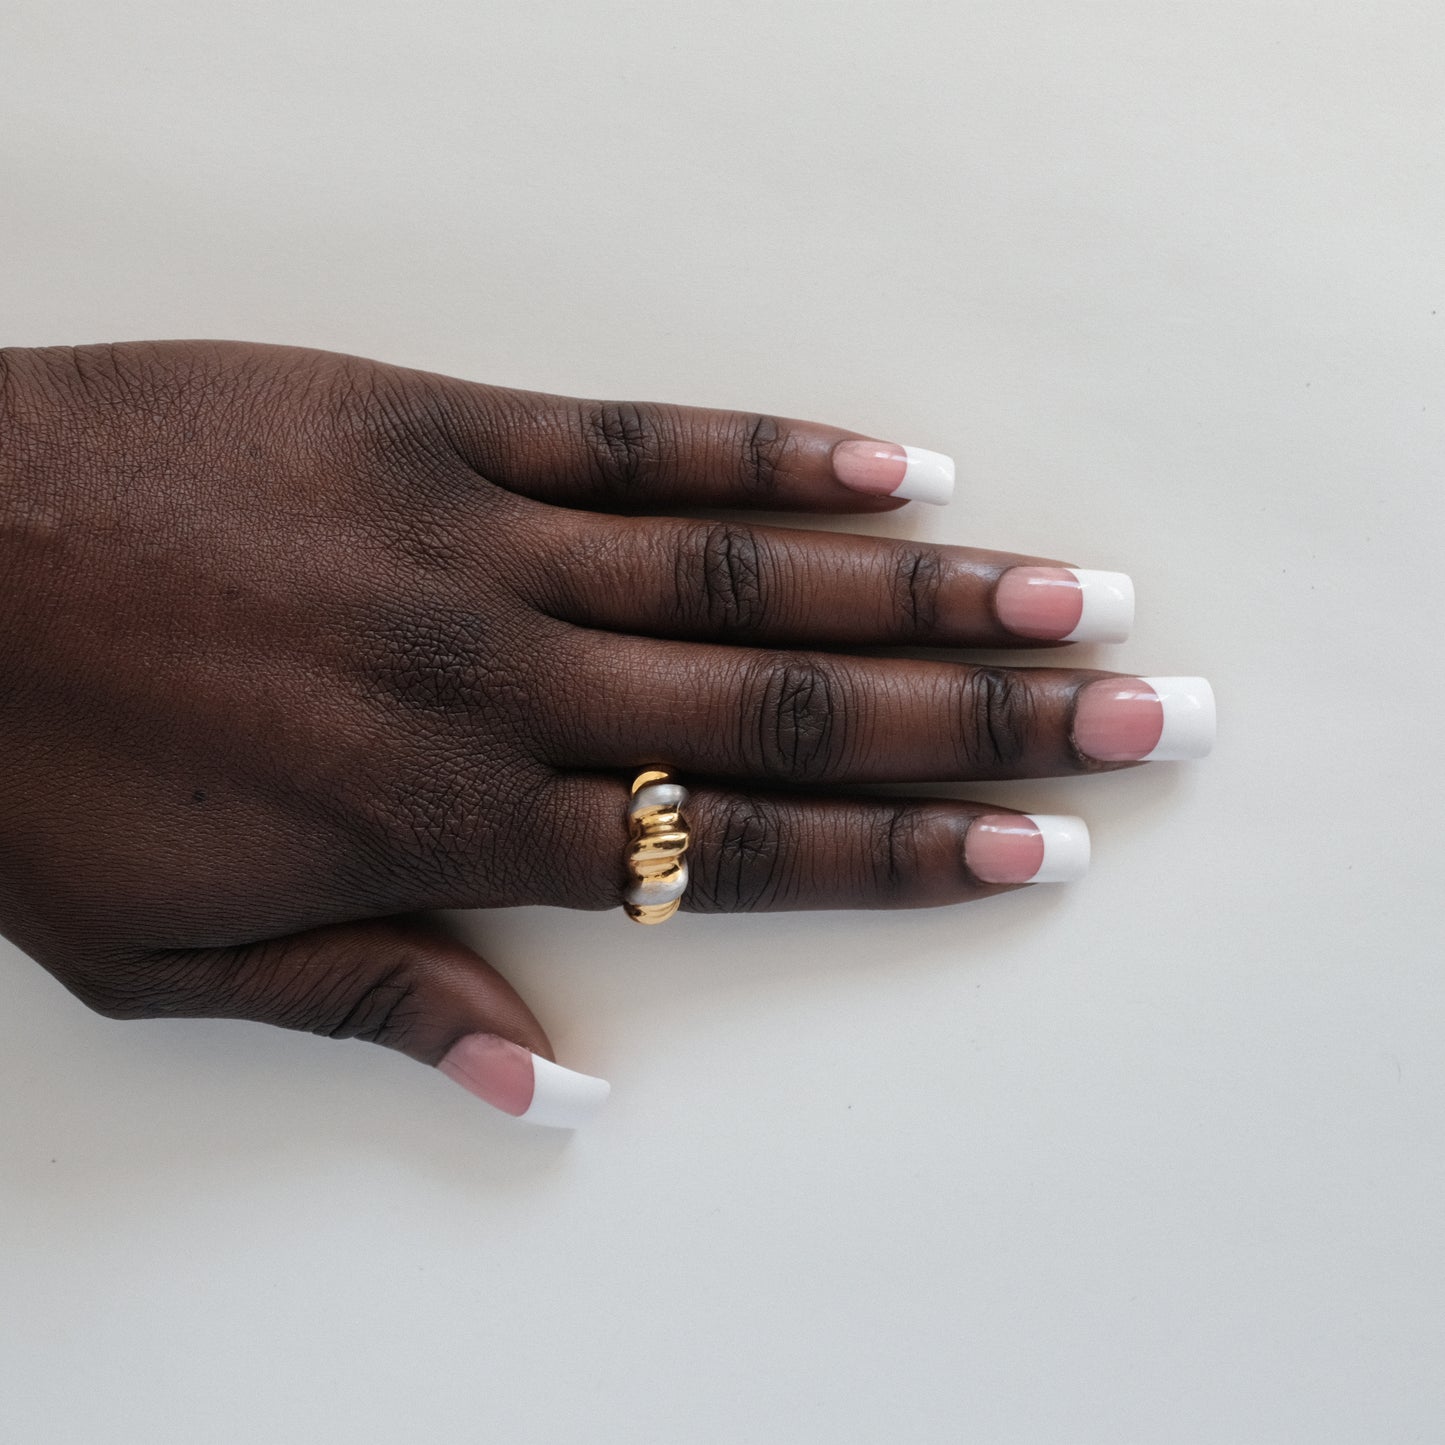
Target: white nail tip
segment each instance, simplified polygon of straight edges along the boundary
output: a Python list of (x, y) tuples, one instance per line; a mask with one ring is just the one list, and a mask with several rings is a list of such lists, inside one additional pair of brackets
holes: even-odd
[(939, 505), (947, 504), (953, 496), (955, 482), (955, 468), (953, 460), (946, 455), (923, 449), (905, 446), (906, 468), (903, 479), (893, 491), (892, 496)]
[(1162, 704), (1163, 724), (1160, 738), (1153, 750), (1145, 756), (1145, 761), (1184, 761), (1202, 758), (1212, 750), (1216, 733), (1216, 703), (1210, 682), (1201, 677), (1148, 677), (1143, 679), (1154, 691)]
[(610, 1085), (607, 1081), (562, 1067), (538, 1055), (533, 1055), (534, 1086), (531, 1104), (519, 1117), (529, 1123), (546, 1127), (573, 1129), (587, 1122), (597, 1113), (609, 1097)]
[(1066, 882), (1076, 881), (1087, 872), (1091, 855), (1090, 834), (1083, 818), (1071, 815), (1027, 815), (1037, 828), (1044, 842), (1044, 855), (1039, 869), (1029, 881), (1033, 883)]
[(1135, 593), (1131, 578), (1123, 573), (1069, 568), (1079, 583), (1082, 597), (1082, 608), (1078, 624), (1063, 640), (1071, 642), (1117, 643), (1126, 640), (1132, 628), (1135, 614)]

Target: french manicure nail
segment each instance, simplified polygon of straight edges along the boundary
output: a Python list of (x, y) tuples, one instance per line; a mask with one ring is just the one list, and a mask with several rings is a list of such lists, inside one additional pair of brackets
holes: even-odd
[(941, 453), (883, 442), (848, 440), (836, 444), (831, 454), (835, 478), (845, 486), (856, 491), (942, 505), (950, 501), (954, 492), (955, 470), (953, 459)]
[(471, 1033), (458, 1041), (437, 1066), (442, 1073), (500, 1111), (537, 1125), (568, 1129), (578, 1128), (596, 1113), (609, 1096), (610, 1086), (606, 1081), (564, 1068), (506, 1039), (486, 1033)]
[(1084, 754), (1099, 761), (1168, 761), (1201, 759), (1211, 751), (1216, 732), (1216, 706), (1210, 682), (1200, 677), (1103, 678), (1084, 687), (1078, 695), (1073, 728), (1075, 746)]
[(1135, 595), (1131, 578), (1123, 573), (1058, 567), (1017, 566), (1004, 571), (995, 590), (995, 607), (999, 620), (1006, 630), (1021, 637), (1073, 642), (1123, 642), (1128, 636), (1134, 620)]
[(1090, 858), (1090, 834), (1082, 818), (1068, 815), (986, 814), (976, 817), (967, 830), (964, 842), (965, 861), (970, 871), (980, 882), (1005, 884), (1077, 881), (1088, 869)]

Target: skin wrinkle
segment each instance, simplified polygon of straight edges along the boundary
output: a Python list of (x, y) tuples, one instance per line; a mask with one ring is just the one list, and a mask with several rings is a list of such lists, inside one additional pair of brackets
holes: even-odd
[(694, 911), (713, 912), (751, 911), (765, 907), (778, 895), (782, 850), (778, 817), (759, 801), (736, 797), (712, 813), (708, 820), (714, 842), (688, 905)]
[[(326, 1036), (334, 1039), (357, 1038), (376, 1043), (394, 1030), (396, 1020), (413, 996), (413, 986), (405, 968), (397, 965), (368, 983), (359, 995), (354, 996), (342, 1017), (334, 1023), (323, 1026)], [(317, 1011), (318, 1018), (329, 1019), (335, 1011), (324, 1007)]]
[(680, 574), (692, 579), (684, 585), (679, 610), (688, 612), (690, 599), (701, 596), (706, 626), (720, 634), (742, 638), (758, 630), (766, 610), (765, 557), (754, 533), (747, 527), (729, 523), (715, 523), (696, 536), (696, 544), (678, 550)]
[(744, 696), (757, 695), (757, 705), (745, 707), (744, 715), (756, 716), (755, 769), (760, 776), (787, 780), (810, 781), (834, 773), (843, 738), (841, 701), (826, 662), (799, 654), (761, 663), (758, 677), (744, 689)]
[(632, 403), (602, 403), (585, 416), (584, 428), (592, 447), (594, 461), (593, 480), (603, 494), (628, 504), (638, 502), (657, 452), (654, 422), (644, 409)]
[(846, 431), (771, 416), (513, 392), (300, 348), (178, 341), (0, 352), (0, 573), (11, 601), (1, 623), (0, 926), (85, 1001), (115, 1017), (215, 1014), (380, 1041), (432, 1064), (465, 1032), (489, 1029), (550, 1057), (545, 1035), (516, 995), (469, 949), (417, 920), (418, 909), (544, 904), (613, 909), (621, 881), (625, 784), (636, 768), (684, 760), (697, 796), (690, 909), (703, 911), (956, 902), (986, 891), (963, 876), (954, 854), (974, 804), (808, 794), (805, 784), (1099, 769), (1072, 754), (1067, 711), (1089, 672), (1013, 672), (893, 659), (887, 672), (859, 653), (903, 639), (922, 645), (1033, 645), (1000, 635), (988, 580), (1019, 558), (907, 542), (655, 515), (715, 504), (879, 513), (898, 504), (840, 488), (829, 458)]
[(959, 688), (959, 746), (967, 768), (985, 775), (1012, 767), (1020, 755), (1028, 723), (1028, 697), (1012, 676), (1002, 669), (974, 667), (965, 672)]
[(896, 614), (904, 620), (899, 632), (899, 641), (910, 641), (928, 637), (936, 627), (938, 611), (938, 595), (942, 584), (944, 565), (938, 553), (932, 549), (906, 548), (899, 553), (897, 573), (899, 595), (895, 603)]
[(745, 473), (749, 479), (748, 490), (755, 505), (766, 505), (777, 489), (780, 466), (780, 438), (782, 430), (778, 421), (771, 416), (759, 414), (751, 419), (745, 445)]
[[(888, 811), (884, 822), (882, 855), (884, 860), (882, 869), (886, 885), (886, 894), (895, 896), (903, 892), (907, 880), (916, 875), (916, 841), (913, 837), (913, 830), (916, 825), (916, 811), (908, 804), (899, 804)], [(901, 840), (906, 837), (908, 841), (906, 848)]]

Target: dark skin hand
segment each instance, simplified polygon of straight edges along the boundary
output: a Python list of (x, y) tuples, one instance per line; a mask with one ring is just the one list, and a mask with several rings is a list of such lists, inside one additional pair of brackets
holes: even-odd
[(841, 487), (830, 462), (840, 429), (726, 412), (588, 402), (484, 386), (333, 354), (237, 343), (175, 342), (0, 352), (0, 757), (0, 928), (86, 1002), (110, 1016), (221, 1015), (379, 1042), (432, 1065), (460, 1038), (482, 1030), (550, 1057), (546, 1036), (524, 1003), (480, 957), (417, 919), (426, 909), (543, 904), (615, 910), (623, 884), (624, 802), (635, 769), (672, 765), (692, 790), (689, 910), (930, 906), (999, 891), (970, 873), (962, 841), (981, 804), (831, 793), (834, 784), (1038, 777), (1108, 768), (1077, 749), (1071, 719), (1080, 687), (1107, 674), (1066, 668), (1008, 669), (876, 654), (878, 648), (1029, 646), (999, 624), (993, 590), (1007, 567), (1041, 560), (968, 549), (669, 516), (692, 507), (871, 513), (902, 505)]

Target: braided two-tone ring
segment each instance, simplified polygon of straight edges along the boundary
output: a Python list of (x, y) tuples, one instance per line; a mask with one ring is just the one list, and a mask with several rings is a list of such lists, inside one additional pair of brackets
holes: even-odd
[(684, 855), (689, 843), (689, 831), (680, 811), (688, 793), (667, 769), (653, 768), (640, 772), (631, 785), (627, 814), (629, 834), (625, 857), (629, 881), (622, 898), (627, 916), (637, 923), (654, 924), (667, 920), (677, 911), (688, 881), (688, 867)]

